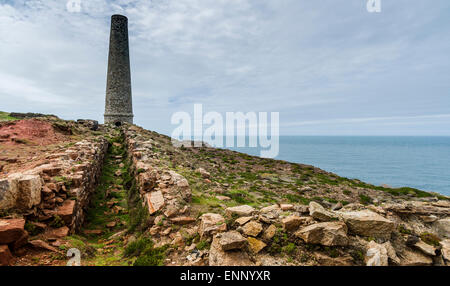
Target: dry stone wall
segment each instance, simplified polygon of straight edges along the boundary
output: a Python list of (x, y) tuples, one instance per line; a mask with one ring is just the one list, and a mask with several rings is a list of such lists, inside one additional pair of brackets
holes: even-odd
[(158, 143), (150, 139), (147, 139), (139, 134), (137, 128), (131, 126), (124, 128), (126, 143), (131, 162), (131, 167), (136, 178), (136, 183), (140, 196), (150, 215), (160, 214), (176, 223), (182, 224), (189, 221), (189, 203), (191, 199), (191, 192), (188, 181), (181, 175), (171, 170), (159, 166), (158, 161), (158, 155), (153, 151), (153, 147), (157, 147)]
[(62, 149), (62, 152), (54, 153), (48, 155), (42, 165), (20, 173), (11, 174), (4, 178), (0, 179), (0, 209), (2, 216), (0, 220), (0, 245), (2, 249), (2, 265), (6, 264), (10, 257), (8, 250), (13, 253), (19, 248), (27, 243), (28, 237), (25, 224), (31, 225), (34, 230), (39, 229), (46, 234), (55, 234), (62, 236), (76, 232), (82, 225), (91, 197), (100, 178), (104, 158), (108, 148), (108, 141), (102, 137), (84, 140)]

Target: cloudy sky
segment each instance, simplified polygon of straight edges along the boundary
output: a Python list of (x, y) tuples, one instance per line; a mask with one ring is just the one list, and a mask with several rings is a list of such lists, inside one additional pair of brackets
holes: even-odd
[(135, 124), (170, 135), (175, 126), (169, 122), (173, 113), (179, 111), (193, 112), (193, 103), (203, 103), (205, 111), (232, 112), (264, 111), (280, 113), (281, 135), (450, 135), (450, 0), (382, 0), (382, 13), (367, 13), (366, 0), (89, 0), (81, 0), (81, 12), (71, 12), (66, 9), (67, 0), (0, 0), (0, 110), (7, 111), (53, 113), (65, 119), (89, 118), (103, 121), (110, 18), (113, 13), (128, 15), (129, 23), (132, 78)]

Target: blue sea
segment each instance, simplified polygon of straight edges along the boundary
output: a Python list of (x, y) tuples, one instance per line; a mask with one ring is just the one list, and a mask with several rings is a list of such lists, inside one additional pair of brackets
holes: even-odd
[[(436, 192), (446, 195), (450, 195), (450, 137), (385, 137), (371, 136), (365, 137), (343, 136), (281, 136), (279, 154), (275, 159), (312, 165), (347, 178), (354, 178), (377, 185), (386, 184), (393, 187), (411, 187), (423, 190)], [(233, 150), (259, 156), (259, 148), (229, 148)]]

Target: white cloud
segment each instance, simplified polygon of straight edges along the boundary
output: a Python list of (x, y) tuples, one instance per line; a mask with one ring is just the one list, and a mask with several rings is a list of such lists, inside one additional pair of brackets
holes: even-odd
[[(275, 1), (263, 0), (179, 0), (175, 1), (155, 0), (82, 0), (82, 13), (68, 13), (64, 0), (29, 1), (9, 1), (0, 8), (0, 110), (48, 112), (67, 117), (88, 117), (102, 121), (106, 75), (110, 15), (121, 12), (129, 17), (134, 109), (136, 122), (148, 128), (169, 134), (171, 130), (170, 115), (179, 110), (191, 111), (194, 103), (202, 103), (211, 111), (278, 111), (286, 133), (302, 132), (300, 126), (314, 125), (331, 126), (337, 133), (335, 117), (341, 120), (364, 118), (383, 118), (386, 123), (406, 114), (448, 114), (450, 106), (448, 97), (450, 64), (447, 54), (450, 47), (449, 19), (443, 13), (450, 5), (446, 0), (435, 0), (432, 5), (425, 1), (410, 5), (407, 0), (388, 1), (379, 15), (368, 14), (361, 0), (326, 0), (321, 2), (290, 0)], [(356, 126), (367, 121), (353, 120), (342, 124)], [(403, 120), (416, 120), (407, 116)]]

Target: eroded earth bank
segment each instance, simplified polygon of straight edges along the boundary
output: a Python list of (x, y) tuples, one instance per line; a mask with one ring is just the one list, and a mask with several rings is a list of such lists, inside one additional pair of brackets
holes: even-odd
[(231, 151), (204, 146), (199, 148), (173, 147), (169, 137), (131, 125), (116, 126), (100, 125), (91, 120), (63, 121), (54, 116), (24, 115), (20, 118), (0, 113), (4, 121), (0, 122), (0, 265), (66, 265), (70, 258), (66, 256), (69, 249), (79, 249), (82, 265), (354, 265), (448, 265), (450, 261), (450, 201), (448, 197), (415, 189), (374, 186), (360, 181), (340, 177), (311, 166), (255, 157)]

